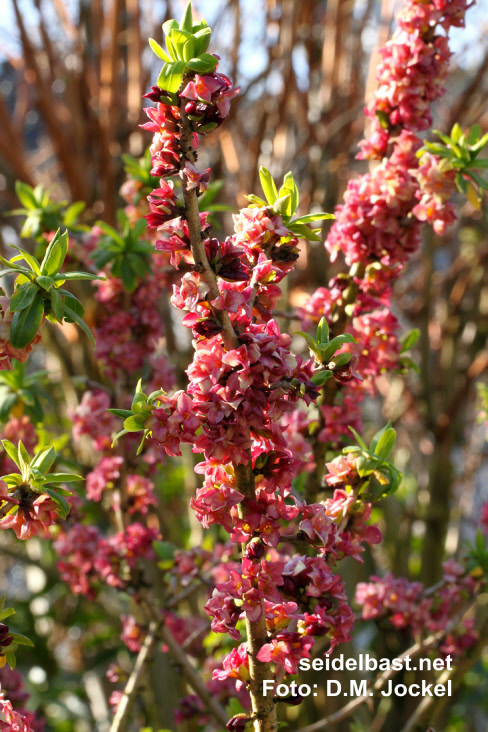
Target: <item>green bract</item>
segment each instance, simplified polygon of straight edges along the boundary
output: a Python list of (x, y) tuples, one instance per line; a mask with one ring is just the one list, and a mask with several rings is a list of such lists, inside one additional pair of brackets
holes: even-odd
[(154, 39), (149, 39), (150, 47), (157, 56), (165, 62), (158, 77), (157, 86), (167, 93), (167, 100), (170, 104), (175, 101), (174, 97), (180, 88), (184, 74), (188, 72), (195, 72), (201, 75), (213, 72), (217, 66), (218, 60), (215, 56), (206, 53), (211, 38), (211, 30), (203, 19), (197, 24), (193, 24), (191, 1), (189, 2), (182, 17), (180, 23), (173, 19), (166, 22), (162, 26), (166, 41), (166, 52)]
[[(325, 317), (323, 317), (318, 324), (316, 338), (306, 333), (297, 330), (295, 335), (299, 335), (304, 338), (311, 353), (317, 364), (321, 367), (330, 365), (333, 369), (345, 365), (351, 360), (351, 353), (345, 353), (339, 354), (335, 357), (335, 353), (346, 343), (354, 343), (356, 342), (350, 334), (342, 334), (329, 341), (329, 330)], [(321, 369), (312, 376), (313, 382), (318, 386), (322, 386), (333, 375), (331, 369)]]
[(345, 447), (343, 453), (351, 453), (357, 457), (356, 466), (359, 477), (364, 479), (360, 492), (365, 500), (377, 500), (389, 493), (393, 493), (398, 489), (402, 475), (398, 469), (387, 460), (392, 450), (396, 440), (396, 431), (392, 428), (391, 421), (384, 428), (375, 434), (369, 447), (365, 443), (358, 433), (352, 427), (348, 427), (356, 438), (358, 445)]
[(449, 136), (435, 129), (434, 133), (439, 137), (440, 142), (428, 142), (416, 153), (419, 158), (427, 151), (444, 159), (449, 168), (457, 171), (455, 180), (458, 190), (466, 195), (468, 199), (476, 208), (480, 208), (483, 191), (488, 190), (488, 183), (475, 170), (488, 169), (488, 159), (479, 159), (479, 155), (488, 143), (488, 133), (482, 136), (480, 127), (477, 123), (471, 127), (468, 133), (464, 134), (459, 124), (455, 123)]
[[(70, 507), (65, 497), (73, 494), (69, 491), (58, 486), (56, 491), (48, 486), (60, 483), (69, 483), (75, 481), (82, 480), (82, 476), (70, 473), (48, 473), (56, 458), (56, 452), (53, 446), (49, 446), (43, 449), (32, 458), (30, 458), (25, 447), (20, 440), (17, 447), (11, 442), (7, 440), (2, 440), (2, 444), (6, 452), (21, 472), (1, 476), (1, 480), (5, 482), (10, 490), (14, 491), (22, 485), (28, 486), (31, 491), (40, 494), (47, 493), (56, 504), (56, 511), (61, 518), (65, 519), (70, 511)], [(11, 510), (15, 511), (17, 507), (13, 506)]]
[[(13, 347), (21, 349), (29, 345), (35, 337), (42, 323), (44, 316), (53, 322), (76, 322), (95, 345), (92, 333), (82, 318), (84, 311), (83, 306), (76, 297), (61, 287), (66, 281), (99, 279), (96, 275), (83, 272), (74, 272), (64, 273), (60, 272), (68, 251), (68, 231), (62, 233), (59, 228), (47, 248), (42, 263), (20, 246), (10, 245), (21, 253), (10, 260), (0, 257), (0, 261), (8, 268), (0, 272), (0, 277), (13, 273), (17, 274), (15, 289), (10, 301), (9, 310), (14, 313), (10, 326), (10, 341)], [(20, 260), (24, 260), (28, 267), (16, 264)]]
[(145, 439), (151, 434), (151, 429), (145, 426), (150, 418), (152, 411), (158, 407), (158, 399), (167, 393), (162, 389), (157, 390), (148, 395), (144, 394), (142, 390), (142, 380), (139, 380), (136, 389), (130, 410), (118, 409), (107, 409), (110, 413), (124, 419), (124, 429), (115, 436), (112, 446), (116, 442), (118, 438), (130, 432), (138, 432), (143, 431), (143, 437), (136, 454), (140, 454), (142, 450)]
[(318, 221), (336, 218), (332, 214), (321, 212), (307, 215), (294, 219), (290, 218), (296, 213), (299, 202), (299, 192), (291, 171), (287, 173), (284, 178), (282, 187), (278, 190), (274, 180), (267, 169), (261, 166), (260, 171), (260, 180), (266, 200), (252, 194), (245, 197), (254, 206), (270, 208), (273, 213), (281, 216), (286, 227), (296, 236), (312, 241), (322, 241), (319, 235), (320, 229), (310, 229), (307, 224)]
[(118, 211), (118, 218), (121, 229), (121, 233), (107, 223), (100, 221), (96, 223), (105, 234), (99, 240), (97, 247), (91, 256), (96, 266), (101, 269), (109, 265), (112, 276), (121, 278), (124, 288), (129, 292), (133, 292), (142, 278), (151, 271), (151, 255), (154, 251), (154, 247), (147, 241), (141, 241), (140, 236), (146, 231), (147, 225), (145, 219), (139, 219), (132, 228), (125, 211)]

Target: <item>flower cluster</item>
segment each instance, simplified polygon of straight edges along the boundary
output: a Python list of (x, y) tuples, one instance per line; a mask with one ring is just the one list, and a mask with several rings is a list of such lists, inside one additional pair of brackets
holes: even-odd
[[(465, 571), (465, 567), (451, 559), (444, 564), (444, 577), (438, 589), (433, 593), (426, 593), (421, 582), (410, 582), (404, 578), (395, 578), (390, 572), (384, 578), (372, 577), (370, 583), (359, 583), (356, 590), (356, 602), (362, 606), (362, 617), (366, 620), (381, 620), (385, 618), (397, 629), (408, 629), (414, 637), (420, 637), (425, 633), (436, 633), (447, 628), (457, 608), (462, 607), (468, 597), (472, 597), (478, 586), (477, 581)], [(442, 646), (441, 651), (457, 655), (477, 640), (471, 621), (461, 623), (455, 630), (449, 629), (448, 635)]]
[(63, 581), (67, 582), (76, 594), (82, 594), (92, 598), (96, 596), (98, 588), (102, 583), (123, 591), (129, 586), (132, 573), (138, 570), (140, 560), (155, 558), (152, 543), (159, 538), (159, 532), (155, 529), (149, 528), (138, 522), (134, 522), (128, 526), (126, 530), (104, 538), (96, 527), (79, 524), (61, 532), (55, 542), (54, 547), (60, 559), (57, 564)]
[(5, 721), (11, 725), (10, 727), (0, 727), (0, 729), (14, 730), (14, 732), (30, 732), (44, 732), (45, 727), (44, 720), (40, 719), (36, 714), (26, 709), (25, 705), (30, 695), (25, 691), (24, 681), (21, 675), (17, 670), (4, 666), (0, 671), (0, 698), (3, 705), (2, 711), (5, 717)]

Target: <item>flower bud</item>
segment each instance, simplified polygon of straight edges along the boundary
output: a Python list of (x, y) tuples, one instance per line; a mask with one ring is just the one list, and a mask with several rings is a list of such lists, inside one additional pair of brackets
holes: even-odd
[(244, 555), (246, 559), (253, 560), (259, 560), (265, 555), (266, 551), (266, 547), (264, 543), (261, 538), (256, 537), (251, 540), (247, 546)]
[(226, 725), (226, 729), (232, 732), (244, 732), (246, 726), (250, 719), (247, 715), (236, 715), (228, 721)]

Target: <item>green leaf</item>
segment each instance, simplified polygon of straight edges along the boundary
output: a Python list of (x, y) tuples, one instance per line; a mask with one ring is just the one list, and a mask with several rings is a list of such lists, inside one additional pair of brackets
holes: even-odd
[(55, 449), (52, 445), (45, 448), (36, 454), (31, 463), (31, 467), (40, 470), (44, 474), (50, 469), (56, 457), (56, 453)]
[(187, 62), (183, 62), (186, 67), (200, 74), (204, 74), (212, 72), (216, 68), (218, 61), (216, 57), (208, 53), (204, 53), (196, 58), (191, 59)]
[(9, 487), (18, 486), (22, 483), (22, 476), (16, 473), (12, 473), (1, 477), (1, 478)]
[(179, 26), (178, 22), (174, 19), (170, 19), (163, 24), (162, 27), (163, 32), (166, 36), (170, 34), (173, 29), (177, 29), (180, 27)]
[(389, 422), (380, 430), (375, 434), (371, 441), (370, 446), (370, 450), (374, 453), (376, 453), (376, 448), (380, 440), (383, 435), (387, 430), (392, 429), (391, 421), (387, 421)]
[(64, 521), (71, 510), (68, 502), (65, 498), (54, 491), (54, 490), (47, 488), (46, 491), (48, 494), (56, 504), (57, 508), (57, 512)]
[(488, 133), (486, 133), (486, 134), (482, 136), (478, 142), (471, 147), (472, 151), (476, 153), (479, 153), (485, 146), (488, 142)]
[(14, 642), (18, 644), (18, 645), (22, 645), (30, 647), (34, 647), (34, 644), (30, 639), (23, 635), (14, 633), (12, 635)]
[(11, 321), (10, 334), (10, 340), (14, 348), (22, 349), (29, 345), (36, 336), (41, 325), (44, 314), (44, 305), (41, 293), (38, 291), (30, 304), (23, 310), (15, 312)]
[(128, 292), (132, 292), (136, 289), (137, 283), (137, 276), (132, 267), (129, 258), (124, 258), (121, 265), (121, 277), (124, 287)]
[(185, 43), (183, 47), (183, 58), (186, 62), (197, 56), (197, 45), (193, 37), (190, 37)]
[(200, 30), (194, 34), (195, 48), (195, 57), (199, 56), (206, 52), (208, 48), (211, 36), (211, 30), (208, 26)]
[(88, 337), (96, 349), (96, 343), (93, 335), (90, 329), (82, 318), (71, 308), (64, 302), (63, 306), (64, 310), (64, 313), (68, 315), (71, 320), (75, 322)]
[(11, 651), (5, 651), (4, 653), (7, 663), (12, 670), (14, 670), (16, 666), (16, 659), (15, 654)]
[(64, 225), (68, 227), (73, 224), (80, 215), (84, 210), (86, 206), (86, 203), (82, 201), (77, 201), (70, 205), (66, 210), (64, 214), (63, 221)]
[(145, 440), (148, 435), (150, 431), (147, 429), (145, 429), (143, 435), (142, 439), (139, 445), (137, 450), (136, 455), (140, 455), (143, 449), (144, 444)]
[(191, 33), (193, 29), (193, 25), (192, 10), (191, 2), (188, 2), (180, 22), (179, 27), (181, 29), (187, 31)]
[(51, 473), (46, 475), (47, 483), (53, 483), (70, 482), (74, 481), (83, 480), (83, 477), (79, 475), (70, 473)]
[[(20, 270), (21, 271), (27, 273), (29, 271), (25, 269), (20, 267), (12, 267), (7, 269), (0, 271), (0, 278), (11, 274), (18, 274)], [(0, 260), (2, 259), (1, 257)]]
[(132, 238), (137, 239), (146, 231), (147, 227), (147, 222), (144, 218), (140, 218), (134, 225), (132, 229)]
[(36, 279), (38, 283), (41, 287), (47, 291), (54, 287), (55, 283), (54, 279), (52, 277), (46, 276), (42, 276), (42, 275)]
[(140, 414), (136, 415), (133, 415), (124, 420), (124, 429), (128, 432), (136, 432), (140, 431), (144, 428), (144, 424), (147, 419), (148, 414)]
[(451, 138), (454, 143), (457, 143), (460, 139), (463, 133), (459, 123), (456, 122), (453, 127), (451, 131)]
[(317, 345), (318, 345), (315, 339), (310, 334), (300, 331), (295, 331), (294, 335), (298, 335), (305, 339), (307, 345), (312, 352), (317, 352)]
[(272, 205), (272, 209), (274, 213), (279, 214), (283, 217), (286, 217), (286, 213), (289, 205), (291, 197), (291, 193), (286, 195), (278, 198)]
[(63, 319), (63, 313), (64, 315), (63, 306), (63, 301), (57, 290), (53, 288), (50, 293), (51, 297), (51, 304), (52, 310), (58, 322), (61, 323)]
[(118, 409), (107, 409), (108, 412), (116, 416), (124, 419), (133, 415), (131, 410)]
[(41, 274), (47, 276), (51, 277), (58, 274), (63, 264), (67, 254), (69, 245), (69, 239), (67, 231), (64, 231), (62, 235), (59, 228), (47, 249), (41, 265)]
[(128, 433), (128, 431), (124, 429), (123, 429), (116, 434), (114, 438), (111, 446), (114, 447), (115, 444), (118, 439)]
[(181, 85), (184, 70), (186, 65), (186, 61), (176, 61), (172, 63), (166, 63), (162, 68), (157, 81), (158, 87), (170, 93), (176, 93)]
[(272, 206), (278, 198), (278, 193), (276, 185), (269, 171), (263, 166), (261, 166), (259, 172), (261, 184), (264, 193), (268, 203)]
[(92, 274), (87, 272), (71, 272), (67, 273), (63, 273), (55, 278), (57, 282), (58, 280), (68, 281), (75, 281), (80, 280), (91, 281), (99, 279), (100, 280), (105, 280), (106, 278), (99, 275)]
[(323, 370), (312, 375), (312, 382), (318, 386), (323, 386), (333, 375), (330, 370)]
[(381, 461), (385, 461), (389, 456), (394, 445), (396, 440), (396, 431), (392, 428), (387, 428), (383, 433), (378, 441), (374, 450), (375, 454), (379, 457)]
[(20, 468), (20, 460), (18, 452), (18, 449), (13, 443), (8, 440), (1, 440), (3, 446), (6, 452), (16, 465)]
[(180, 59), (184, 58), (183, 57), (182, 51), (185, 44), (192, 37), (192, 33), (181, 29), (172, 29), (170, 36), (171, 41), (177, 52)]
[(465, 174), (472, 178), (479, 187), (484, 190), (488, 190), (488, 182), (483, 179), (480, 175), (471, 170), (466, 170)]
[(0, 613), (0, 622), (2, 622), (7, 618), (15, 614), (15, 610), (12, 608), (7, 608), (1, 612)]
[(409, 350), (416, 344), (420, 337), (420, 329), (412, 329), (405, 335), (401, 342), (401, 348), (400, 353), (404, 353), (404, 352)]
[(484, 159), (475, 159), (468, 167), (468, 168), (472, 167), (480, 169), (487, 169), (488, 167), (488, 159), (482, 158)]
[(317, 327), (317, 333), (316, 337), (319, 344), (327, 344), (329, 341), (329, 330), (326, 318), (322, 317)]
[(468, 135), (467, 140), (468, 145), (472, 145), (476, 143), (480, 138), (481, 134), (481, 128), (479, 124), (474, 124), (471, 128)]
[(21, 468), (26, 474), (30, 466), (30, 459), (27, 451), (22, 441), (20, 439), (18, 446), (18, 450), (19, 460), (21, 464)]
[(27, 184), (21, 181), (17, 180), (15, 183), (15, 190), (18, 198), (21, 203), (26, 209), (30, 210), (38, 208), (38, 204), (35, 197), (33, 192), (33, 188)]
[(173, 61), (177, 61), (178, 59), (178, 55), (170, 36), (168, 35), (166, 38), (166, 42), (168, 50), (170, 56)]
[(12, 312), (20, 311), (26, 308), (31, 304), (39, 290), (38, 286), (33, 283), (27, 283), (17, 288), (11, 298), (9, 307)]
[[(333, 356), (330, 361), (329, 366), (335, 369), (347, 365), (351, 359), (352, 354), (348, 352), (344, 352)], [(326, 360), (324, 357), (324, 361)]]
[(41, 272), (38, 261), (28, 252), (22, 248), (17, 245), (11, 244), (10, 246), (20, 252), (22, 253), (12, 258), (11, 262), (13, 262), (24, 259), (30, 267), (33, 272), (37, 275), (41, 275)]
[(366, 451), (368, 451), (368, 449), (364, 441), (361, 437), (353, 427), (349, 425), (348, 428), (351, 431), (360, 447)]
[(149, 37), (149, 44), (152, 50), (159, 58), (165, 62), (171, 62), (171, 58), (157, 42), (153, 39)]
[(304, 224), (311, 223), (317, 221), (332, 219), (336, 219), (335, 218), (334, 214), (321, 212), (320, 213), (310, 214), (297, 218), (292, 221), (293, 224), (298, 223)]
[(260, 207), (265, 206), (267, 202), (264, 200), (258, 197), (253, 194), (249, 194), (244, 197), (251, 203), (256, 205)]
[[(299, 202), (299, 194), (297, 185), (291, 172), (289, 170), (284, 177), (283, 184), (283, 196), (288, 189), (291, 195), (290, 204), (290, 209), (289, 214), (290, 216), (294, 214), (298, 206)], [(282, 195), (281, 192), (280, 190), (280, 195)]]
[(309, 241), (322, 241), (322, 238), (316, 230), (309, 229), (306, 225), (294, 222), (290, 223), (292, 224), (288, 224), (288, 228), (296, 235)]
[(160, 560), (167, 561), (173, 559), (177, 547), (171, 543), (166, 541), (153, 541), (153, 547), (157, 555)]
[(456, 184), (459, 191), (464, 194), (467, 194), (468, 190), (468, 184), (466, 180), (461, 173), (457, 173), (455, 179)]

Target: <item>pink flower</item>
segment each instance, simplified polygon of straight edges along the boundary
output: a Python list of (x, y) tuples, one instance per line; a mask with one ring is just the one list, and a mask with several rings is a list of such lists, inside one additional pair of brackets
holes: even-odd
[(286, 631), (280, 631), (271, 642), (263, 645), (260, 650), (257, 656), (258, 660), (265, 662), (272, 662), (278, 665), (283, 665), (287, 673), (292, 674), (297, 673), (299, 661), (303, 658), (310, 658), (310, 650), (314, 644), (314, 640), (308, 636), (300, 636), (299, 633), (294, 633)]
[(210, 168), (200, 172), (198, 172), (194, 166), (187, 161), (184, 168), (180, 172), (180, 176), (184, 182), (186, 181), (186, 190), (198, 189), (199, 193), (203, 193), (208, 187), (208, 183), (210, 179)]

